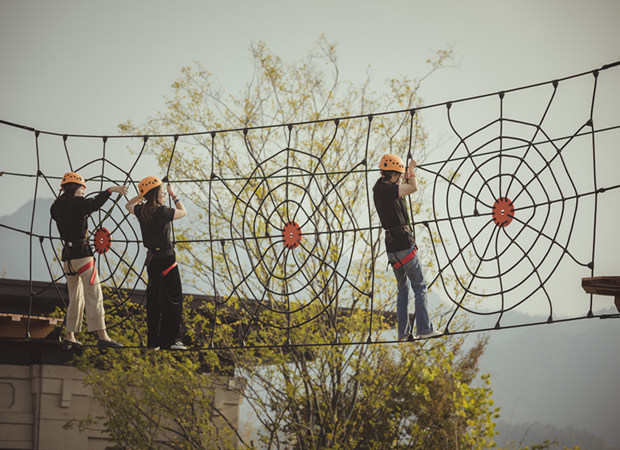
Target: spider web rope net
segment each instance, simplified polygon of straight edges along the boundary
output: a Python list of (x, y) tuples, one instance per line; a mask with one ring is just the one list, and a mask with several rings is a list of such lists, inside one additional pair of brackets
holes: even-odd
[[(59, 252), (61, 244), (54, 222), (37, 209), (40, 196), (56, 196), (63, 173), (70, 170), (83, 174), (92, 192), (114, 184), (130, 184), (130, 198), (144, 175), (143, 157), (157, 149), (166, 176), (187, 204), (190, 224), (175, 223), (173, 235), (185, 282), (208, 297), (211, 324), (207, 348), (247, 346), (253, 335), (273, 332), (279, 337), (267, 345), (298, 345), (295, 332), (323, 320), (331, 331), (322, 341), (302, 345), (340, 345), (340, 323), (351, 310), (366, 310), (368, 340), (359, 343), (390, 342), (377, 336), (373, 319), (387, 313), (384, 301), (394, 297), (395, 284), (384, 253), (383, 234), (371, 200), (371, 188), (378, 177), (377, 154), (390, 152), (416, 159), (420, 151), (416, 125), (423, 120), (445, 131), (444, 155), (417, 167), (423, 192), (407, 200), (432, 302), (442, 303), (441, 332), (453, 334), (599, 317), (593, 296), (580, 292), (580, 278), (597, 274), (597, 252), (606, 241), (617, 244), (615, 236), (601, 235), (601, 216), (607, 220), (609, 205), (618, 204), (619, 178), (609, 174), (608, 161), (618, 161), (620, 118), (604, 112), (620, 84), (616, 62), (595, 70), (531, 86), (407, 110), (250, 128), (142, 136), (62, 135), (0, 120), (4, 134), (18, 133), (29, 140), (21, 166), (28, 170), (3, 170), (0, 184), (7, 188), (15, 179), (25, 180), (33, 191), (32, 213), (26, 227), (0, 223), (6, 236), (28, 236), (29, 277), (32, 284), (33, 260), (44, 261), (49, 289), (56, 289), (66, 306), (68, 301), (59, 285), (64, 281)], [(126, 307), (134, 292), (147, 286), (138, 221), (124, 210), (125, 199), (115, 195), (88, 221), (104, 292), (127, 322), (134, 320)], [(218, 340), (221, 326), (232, 319), (238, 323), (236, 342)], [(459, 314), (477, 318), (467, 330), (454, 327)], [(559, 295), (569, 282), (575, 295), (570, 305)], [(543, 314), (547, 320), (524, 321), (520, 312)], [(228, 165), (220, 163), (223, 149), (236, 149)], [(398, 123), (397, 136), (384, 135), (387, 123)], [(30, 307), (41, 292), (31, 292)]]

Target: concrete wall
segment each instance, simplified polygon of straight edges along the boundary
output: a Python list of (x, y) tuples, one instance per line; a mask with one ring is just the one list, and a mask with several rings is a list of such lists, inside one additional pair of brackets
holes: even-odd
[[(102, 407), (91, 397), (90, 389), (82, 387), (83, 374), (73, 367), (47, 364), (19, 365), (0, 364), (0, 449), (18, 449), (59, 450), (74, 449), (97, 450), (114, 447), (101, 430), (90, 430), (80, 433), (77, 427), (67, 430), (62, 428), (70, 419), (79, 419), (90, 415), (94, 417), (103, 415)], [(215, 399), (216, 406), (230, 421), (238, 426), (241, 395), (238, 385), (240, 380), (222, 376), (217, 384)]]

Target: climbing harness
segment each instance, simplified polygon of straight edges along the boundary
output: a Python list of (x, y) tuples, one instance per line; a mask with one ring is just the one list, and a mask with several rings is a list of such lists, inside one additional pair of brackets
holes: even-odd
[[(66, 275), (69, 276), (76, 275), (80, 275), (92, 267), (93, 267), (93, 272), (89, 281), (90, 285), (94, 285), (97, 274), (97, 269), (94, 257), (92, 259), (77, 270), (77, 272), (67, 272)], [(68, 264), (70, 268), (72, 268), (70, 260), (68, 260)]]
[(405, 256), (401, 261), (397, 257), (397, 262), (395, 263), (391, 263), (394, 268), (397, 269), (411, 261), (416, 255), (417, 253), (417, 245), (414, 245), (414, 246), (411, 252)]
[(173, 264), (166, 269), (162, 271), (162, 278), (166, 276), (171, 270), (177, 266), (177, 262), (175, 261)]
[(84, 239), (80, 239), (72, 241), (67, 241), (64, 246), (62, 252), (62, 259), (65, 260), (69, 260), (69, 249), (75, 247), (87, 246), (88, 245), (88, 241), (85, 237)]

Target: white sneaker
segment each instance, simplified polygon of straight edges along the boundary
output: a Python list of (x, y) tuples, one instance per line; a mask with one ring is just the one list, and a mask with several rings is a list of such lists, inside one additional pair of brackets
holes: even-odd
[(176, 342), (170, 346), (170, 350), (187, 350), (187, 348), (182, 342), (178, 341)]
[(432, 330), (434, 331), (428, 332), (430, 333), (421, 334), (417, 336), (415, 336), (419, 339), (425, 339), (437, 337), (443, 335), (443, 333), (438, 331)]

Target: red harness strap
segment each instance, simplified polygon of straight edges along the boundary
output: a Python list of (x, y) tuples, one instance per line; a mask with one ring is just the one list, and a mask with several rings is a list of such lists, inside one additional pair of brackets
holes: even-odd
[(177, 262), (174, 262), (172, 265), (163, 271), (162, 272), (162, 277), (165, 277), (173, 268), (177, 266)]
[(93, 259), (80, 268), (78, 270), (78, 274), (80, 275), (90, 268), (93, 267), (93, 272), (90, 279), (90, 284), (94, 286), (94, 282), (97, 275), (97, 269), (95, 264), (95, 260), (93, 257)]
[(405, 256), (402, 260), (398, 260), (397, 262), (393, 264), (393, 267), (397, 269), (399, 268), (410, 261), (416, 256), (417, 252), (417, 246), (414, 246), (414, 247), (410, 253)]

